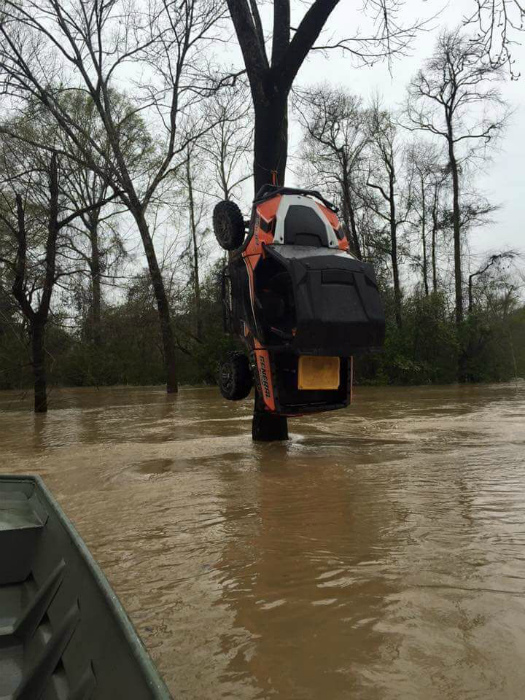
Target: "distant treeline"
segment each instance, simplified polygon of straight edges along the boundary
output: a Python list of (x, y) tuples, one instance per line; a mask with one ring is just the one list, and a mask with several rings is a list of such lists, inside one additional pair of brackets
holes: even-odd
[[(483, 308), (470, 315), (459, 338), (453, 312), (443, 294), (414, 293), (403, 300), (403, 326), (396, 325), (394, 297), (391, 289), (383, 288), (383, 295), (387, 316), (387, 336), (383, 353), (356, 358), (356, 382), (363, 384), (410, 384), (449, 383), (457, 381), (457, 368), (460, 351), (466, 353), (467, 379), (472, 382), (506, 381), (516, 376), (525, 377), (525, 308), (508, 297), (488, 294)], [(89, 314), (77, 331), (70, 330), (61, 315), (55, 315), (49, 323), (46, 346), (50, 384), (62, 386), (159, 385), (164, 382), (165, 374), (157, 311), (148, 280), (146, 276), (131, 286), (123, 303), (103, 306), (101, 317), (102, 329), (100, 345), (90, 341)], [(178, 302), (178, 313), (174, 316), (180, 379), (183, 384), (213, 384), (216, 379), (217, 366), (234, 342), (223, 333), (220, 270), (218, 263), (204, 281), (201, 298), (203, 329), (203, 341), (198, 340), (191, 329), (195, 326), (195, 306), (193, 293)], [(30, 349), (27, 332), (9, 299), (3, 297), (0, 324), (0, 389), (30, 388), (33, 380)]]

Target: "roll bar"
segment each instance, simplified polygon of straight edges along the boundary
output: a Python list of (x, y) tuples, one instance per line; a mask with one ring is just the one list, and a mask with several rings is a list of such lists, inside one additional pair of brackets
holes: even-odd
[(331, 202), (327, 200), (316, 190), (311, 190), (266, 184), (264, 184), (257, 193), (254, 202), (256, 204), (277, 195), (284, 195), (288, 194), (293, 195), (306, 195), (314, 197), (318, 199), (328, 208), (337, 213), (339, 209)]

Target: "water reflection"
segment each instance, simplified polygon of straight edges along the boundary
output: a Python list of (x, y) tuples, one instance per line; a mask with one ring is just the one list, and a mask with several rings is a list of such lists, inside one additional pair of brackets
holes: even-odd
[(521, 385), (358, 390), (355, 406), (346, 411), (292, 421), (292, 439), (288, 444), (253, 445), (249, 436), (251, 403), (225, 404), (214, 389), (187, 389), (167, 398), (159, 388), (55, 391), (52, 410), (47, 416), (33, 416), (11, 393), (0, 394), (0, 469), (5, 472), (40, 472), (71, 517), (111, 580), (176, 698), (361, 698), (365, 699), (521, 698), (525, 675), (522, 661), (525, 644), (525, 386)]

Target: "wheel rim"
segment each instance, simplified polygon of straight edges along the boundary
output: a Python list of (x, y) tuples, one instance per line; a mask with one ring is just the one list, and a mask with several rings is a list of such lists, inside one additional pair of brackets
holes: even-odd
[(217, 223), (217, 230), (218, 236), (222, 242), (229, 243), (228, 228), (228, 221), (224, 217), (220, 217)]

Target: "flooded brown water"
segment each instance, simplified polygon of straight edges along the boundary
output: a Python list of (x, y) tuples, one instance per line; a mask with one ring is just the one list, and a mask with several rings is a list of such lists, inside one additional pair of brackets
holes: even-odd
[(29, 413), (30, 400), (11, 393), (0, 393), (0, 471), (41, 473), (106, 573), (176, 698), (387, 699), (522, 699), (525, 695), (525, 388), (524, 382), (495, 387), (358, 388), (354, 406), (348, 410), (291, 421), (291, 440), (285, 444), (251, 444), (249, 401), (228, 405), (214, 389), (183, 389), (177, 397), (168, 397), (158, 388), (54, 391), (51, 397), (53, 408), (46, 417)]

